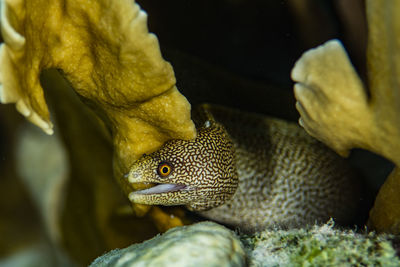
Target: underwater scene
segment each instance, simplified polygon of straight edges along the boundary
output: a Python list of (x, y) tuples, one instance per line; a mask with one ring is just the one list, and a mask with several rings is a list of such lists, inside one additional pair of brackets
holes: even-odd
[(400, 83), (400, 2), (377, 0), (275, 0), (210, 0), (196, 1), (174, 0), (99, 0), (89, 1), (1, 0), (0, 91), (0, 266), (345, 266), (400, 266)]

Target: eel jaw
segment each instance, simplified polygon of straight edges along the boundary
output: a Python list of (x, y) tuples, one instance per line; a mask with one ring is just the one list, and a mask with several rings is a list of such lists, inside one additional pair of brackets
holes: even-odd
[[(181, 184), (156, 184), (156, 185), (147, 189), (139, 190), (131, 192), (128, 196), (131, 202), (140, 204), (155, 205), (184, 205), (185, 199), (185, 195), (189, 194), (196, 190), (196, 188)], [(175, 198), (179, 195), (183, 196), (182, 198)]]
[(187, 187), (186, 185), (180, 184), (158, 184), (154, 186), (147, 189), (140, 190), (132, 192), (131, 195), (132, 193), (139, 194), (146, 194), (144, 195), (151, 194), (159, 194), (164, 193), (173, 192), (186, 189)]

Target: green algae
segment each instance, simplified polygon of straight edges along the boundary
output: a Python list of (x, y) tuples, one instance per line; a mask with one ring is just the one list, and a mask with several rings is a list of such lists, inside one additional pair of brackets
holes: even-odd
[(400, 259), (397, 254), (393, 244), (399, 238), (392, 235), (379, 235), (375, 233), (360, 233), (350, 230), (342, 230), (335, 227), (332, 220), (326, 224), (321, 226), (317, 226), (307, 229), (293, 229), (289, 230), (269, 229), (263, 231), (253, 236), (242, 235), (242, 241), (245, 245), (246, 250), (248, 257), (250, 266), (400, 266)]

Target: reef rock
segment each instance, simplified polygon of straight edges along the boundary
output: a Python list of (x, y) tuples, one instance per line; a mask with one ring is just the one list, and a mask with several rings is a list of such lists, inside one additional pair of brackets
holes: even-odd
[(357, 233), (351, 230), (341, 230), (334, 227), (333, 220), (326, 224), (313, 227), (309, 229), (293, 229), (289, 230), (267, 229), (253, 236), (243, 237), (241, 239), (244, 244), (247, 256), (249, 260), (249, 266), (354, 266), (400, 266), (400, 259), (398, 256), (398, 241), (395, 236), (383, 234), (379, 235), (372, 233), (367, 234)]
[(135, 244), (123, 249), (116, 249), (96, 259), (90, 266), (114, 266), (118, 267), (127, 266), (245, 266), (245, 254), (241, 243), (234, 233), (223, 226), (210, 222), (203, 222), (188, 226), (178, 227), (171, 229), (164, 234), (157, 236), (152, 239), (139, 244)]

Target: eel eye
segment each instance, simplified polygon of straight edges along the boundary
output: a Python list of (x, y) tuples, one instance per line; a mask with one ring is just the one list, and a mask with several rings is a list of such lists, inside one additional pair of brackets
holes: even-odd
[(161, 162), (158, 167), (158, 171), (157, 169), (158, 174), (162, 177), (166, 177), (170, 174), (172, 170), (172, 166), (168, 163), (164, 162)]

